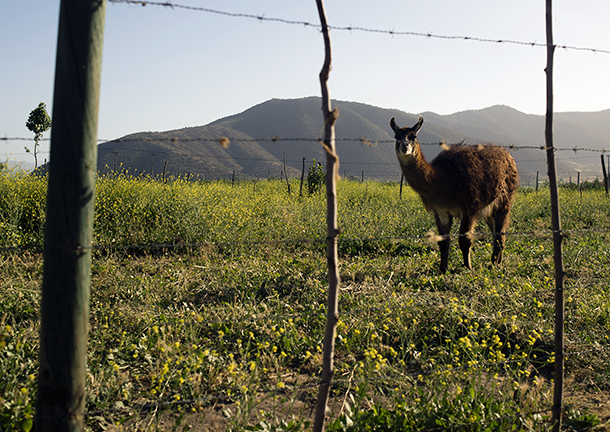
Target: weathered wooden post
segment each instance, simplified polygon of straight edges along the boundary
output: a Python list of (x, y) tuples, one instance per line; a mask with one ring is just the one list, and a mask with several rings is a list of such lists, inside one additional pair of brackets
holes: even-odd
[(155, 153), (151, 153), (152, 160), (151, 165), (151, 178), (154, 178), (154, 158), (156, 155)]
[(338, 308), (338, 298), (340, 278), (338, 268), (338, 248), (337, 241), (338, 235), (336, 183), (338, 176), (338, 158), (336, 151), (334, 125), (338, 116), (338, 109), (332, 110), (328, 87), (328, 80), (331, 68), (331, 47), (329, 31), (323, 0), (316, 0), (317, 7), (319, 14), (325, 49), (325, 60), (319, 76), (322, 96), (322, 108), (324, 119), (324, 139), (322, 143), (324, 147), (327, 161), (326, 174), (327, 224), (327, 255), (328, 277), (327, 321), (324, 339), (323, 358), (323, 369), (318, 394), (313, 430), (319, 432), (324, 429), (326, 409), (331, 385), (334, 374), (334, 353), (337, 323), (339, 319)]
[(289, 194), (291, 194), (291, 189), (288, 175), (287, 170), (286, 155), (286, 151), (284, 151), (284, 155), (283, 162), (285, 176), (287, 185), (288, 193)]
[(302, 157), (302, 172), (300, 184), (300, 189), (299, 196), (302, 196), (302, 192), (304, 180), (305, 164), (306, 158), (304, 157)]
[(547, 65), (546, 70), (547, 103), (545, 127), (545, 134), (547, 153), (547, 159), (551, 205), (554, 251), (555, 277), (555, 361), (554, 392), (552, 418), (554, 423), (553, 432), (561, 431), (563, 406), (564, 362), (564, 321), (565, 317), (564, 304), (564, 271), (562, 251), (562, 245), (563, 235), (561, 227), (560, 212), (555, 162), (555, 152), (553, 140), (553, 60), (555, 47), (553, 43), (552, 22), (552, 0), (546, 0), (546, 25), (547, 47)]
[(114, 163), (113, 170), (116, 175), (117, 169), (117, 160), (119, 152), (116, 147), (115, 147), (112, 153), (114, 154)]
[(399, 195), (399, 199), (402, 199), (402, 194), (404, 178), (404, 174), (401, 174), (400, 187)]
[(608, 194), (609, 190), (608, 183), (608, 178), (607, 171), (605, 165), (604, 157), (605, 156), (601, 155), (601, 159), (602, 169), (604, 180), (604, 185), (606, 194)]
[(53, 125), (51, 147), (53, 170), (49, 171), (42, 296), (42, 303), (36, 424), (37, 431), (80, 431), (84, 430), (86, 357), (93, 219), (95, 178), (97, 162), (97, 128), (104, 21), (106, 0), (62, 0), (60, 7), (53, 107)]

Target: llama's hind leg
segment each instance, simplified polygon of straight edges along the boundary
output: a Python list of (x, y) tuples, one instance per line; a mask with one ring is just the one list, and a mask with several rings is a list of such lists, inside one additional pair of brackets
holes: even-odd
[(470, 250), (472, 243), (472, 232), (477, 221), (473, 218), (468, 216), (463, 216), (460, 227), (459, 234), (459, 245), (462, 252), (463, 258), (464, 266), (471, 270)]
[(442, 236), (446, 235), (447, 237), (445, 239), (438, 242), (441, 257), (440, 270), (441, 273), (445, 273), (448, 267), (448, 263), (450, 247), (450, 240), (449, 236), (453, 219), (451, 215), (447, 213), (440, 215), (437, 213), (435, 213), (435, 218), (437, 227), (440, 235)]
[(509, 219), (510, 211), (499, 211), (494, 216), (490, 217), (486, 220), (491, 232), (493, 236), (493, 241), (492, 264), (499, 265), (502, 263), (503, 254), (506, 238), (505, 234), (509, 225)]

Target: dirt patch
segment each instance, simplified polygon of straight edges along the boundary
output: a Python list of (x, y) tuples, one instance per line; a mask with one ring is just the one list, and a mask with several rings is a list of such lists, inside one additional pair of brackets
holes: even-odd
[(567, 406), (572, 406), (573, 410), (590, 412), (597, 415), (601, 422), (599, 426), (594, 430), (599, 431), (606, 431), (610, 432), (610, 392), (606, 391), (601, 391), (593, 393), (577, 391), (575, 392), (570, 392), (564, 399), (564, 404)]

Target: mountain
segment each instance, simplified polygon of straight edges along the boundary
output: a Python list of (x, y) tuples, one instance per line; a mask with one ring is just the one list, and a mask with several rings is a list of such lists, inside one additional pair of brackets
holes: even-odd
[[(164, 132), (140, 132), (98, 146), (98, 168), (103, 173), (115, 168), (128, 169), (133, 173), (161, 173), (167, 160), (167, 175), (192, 175), (204, 179), (231, 178), (234, 172), (237, 179), (279, 177), (285, 154), (290, 178), (300, 176), (304, 157), (309, 165), (314, 159), (325, 163), (324, 151), (318, 140), (322, 138), (323, 127), (320, 97), (287, 100), (273, 99), (252, 107), (244, 112), (217, 120), (207, 125)], [(546, 175), (546, 152), (539, 149), (544, 145), (544, 116), (525, 114), (506, 106), (494, 106), (488, 108), (443, 115), (430, 112), (422, 113), (426, 123), (418, 135), (426, 157), (430, 160), (440, 151), (439, 142), (492, 143), (532, 148), (510, 150), (517, 161), (522, 183), (532, 182), (538, 171), (543, 179)], [(415, 124), (418, 116), (395, 109), (387, 109), (355, 102), (333, 101), (333, 106), (340, 111), (336, 126), (337, 149), (340, 159), (340, 174), (350, 176), (399, 181), (401, 173), (395, 155), (389, 120), (394, 115), (401, 126)], [(556, 113), (554, 127), (556, 148), (575, 148), (610, 149), (610, 110), (591, 113)], [(600, 176), (599, 153), (556, 151), (559, 178), (575, 178), (579, 170), (583, 178)], [(225, 148), (218, 143), (221, 137), (228, 137), (230, 142)]]
[[(517, 163), (522, 181), (530, 181), (535, 178), (536, 171), (546, 176), (546, 152), (538, 149), (545, 145), (545, 117), (541, 115), (533, 115), (525, 114), (506, 106), (493, 106), (485, 109), (461, 112), (442, 116), (432, 113), (423, 113), (425, 119), (456, 132), (478, 137), (476, 142), (489, 142), (520, 147), (534, 147), (534, 149), (514, 149), (512, 153)], [(610, 110), (589, 113), (554, 113), (554, 146), (560, 150), (556, 151), (557, 172), (559, 177), (564, 179), (575, 178), (580, 171), (583, 178), (590, 178), (602, 175), (599, 154), (605, 149), (610, 149)], [(595, 150), (577, 152), (565, 150), (577, 148)]]

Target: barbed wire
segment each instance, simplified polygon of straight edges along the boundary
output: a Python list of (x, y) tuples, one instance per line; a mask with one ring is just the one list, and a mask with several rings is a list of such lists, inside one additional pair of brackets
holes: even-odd
[[(433, 369), (414, 371), (406, 373), (388, 374), (371, 378), (364, 377), (356, 380), (360, 382), (371, 382), (400, 378), (448, 373), (453, 373), (457, 371), (499, 367), (514, 364), (535, 363), (542, 364), (557, 356), (552, 353), (543, 356), (514, 358), (500, 361), (486, 361), (474, 364), (466, 364), (459, 366), (449, 366), (443, 365)], [(186, 406), (209, 403), (213, 401), (224, 402), (232, 402), (227, 395), (206, 395), (208, 396), (187, 400), (146, 402), (121, 408), (109, 408), (92, 410), (81, 414), (88, 417), (121, 412), (147, 411), (148, 410), (170, 408), (178, 406)], [(610, 346), (600, 346), (596, 344), (591, 344), (585, 349), (564, 352), (564, 357), (571, 357), (598, 352), (605, 352), (610, 350)], [(484, 420), (478, 423), (486, 424), (492, 421), (499, 421), (504, 418), (527, 416), (549, 411), (553, 408), (526, 413), (519, 413), (508, 416)], [(317, 387), (317, 383), (310, 382), (305, 384), (293, 385), (292, 388), (301, 390), (307, 388)], [(333, 386), (342, 384), (347, 380), (337, 379), (332, 382)], [(278, 390), (258, 390), (257, 393), (278, 393)], [(565, 405), (563, 409), (570, 409), (571, 405)], [(434, 428), (429, 430), (446, 430), (446, 428), (438, 429)], [(35, 419), (49, 418), (47, 416), (42, 416)], [(457, 424), (450, 427), (460, 427)], [(359, 311), (349, 311), (353, 313)], [(255, 322), (260, 322), (260, 318)], [(232, 324), (236, 323), (232, 320)]]
[[(413, 36), (451, 40), (458, 40), (546, 47), (547, 44), (509, 40), (480, 38), (476, 37), (439, 35), (427, 33), (375, 29), (360, 27), (348, 27), (328, 26), (330, 30), (345, 31), (355, 31), (371, 33), (387, 34), (393, 36)], [(278, 18), (271, 18), (249, 14), (231, 13), (207, 8), (182, 5), (168, 2), (158, 2), (127, 0), (109, 0), (113, 3), (125, 3), (145, 6), (150, 5), (174, 8), (225, 15), (226, 16), (247, 18), (296, 25), (301, 25), (321, 29), (321, 26), (302, 21), (294, 21)], [(140, 410), (207, 403), (213, 400), (226, 400), (226, 396), (206, 396), (208, 397), (187, 400), (147, 403), (134, 407)], [(180, 244), (135, 245), (129, 246), (110, 246), (110, 248), (149, 248), (160, 249), (194, 247), (208, 247), (210, 243)], [(546, 409), (524, 413), (519, 413), (477, 422), (477, 424), (486, 424), (512, 418), (523, 418), (552, 411), (555, 407)], [(303, 138), (283, 138), (275, 137), (268, 139), (231, 139), (237, 142), (284, 141), (304, 141), (317, 142), (319, 139)], [(364, 242), (369, 241), (419, 239), (427, 239), (427, 236), (407, 236), (407, 237), (355, 239), (345, 238), (338, 241)], [(296, 239), (298, 240), (258, 241), (248, 242), (252, 245), (286, 243), (325, 242), (325, 239)], [(567, 352), (563, 356), (572, 356), (610, 350), (610, 347), (597, 347), (581, 351)], [(556, 45), (556, 47), (571, 50), (587, 51), (598, 53), (610, 54), (610, 51), (590, 48)], [(219, 141), (219, 139), (184, 139), (160, 138), (155, 141), (188, 142)], [(552, 148), (556, 151), (582, 151), (602, 153), (608, 153), (606, 149)], [(99, 415), (107, 412), (115, 412), (128, 409), (111, 408), (107, 409), (89, 411), (81, 414), (85, 416)], [(514, 150), (525, 149), (548, 150), (546, 146), (531, 146), (499, 145)], [(440, 428), (431, 428), (426, 431), (434, 431), (459, 428), (472, 425), (473, 423), (463, 424), (458, 423)], [(530, 360), (532, 358), (486, 363), (480, 367), (486, 367)], [(355, 142), (370, 145), (371, 143), (365, 138), (343, 138), (336, 141)], [(563, 230), (562, 233), (573, 232), (607, 232), (609, 229), (583, 229), (579, 230)], [(534, 359), (537, 362), (544, 361), (556, 356), (550, 355)], [(375, 144), (395, 143), (395, 140), (377, 140)], [(32, 139), (12, 138), (0, 138), (5, 141), (17, 140), (32, 141)], [(36, 250), (42, 250), (42, 245), (26, 245), (26, 247)], [(107, 246), (92, 246), (97, 250), (112, 250)], [(129, 142), (137, 139), (119, 139), (111, 142)], [(450, 369), (437, 369), (436, 372), (451, 371), (456, 371), (455, 367)], [(513, 232), (506, 235), (522, 235), (526, 232)], [(422, 143), (422, 145), (439, 145), (439, 143)], [(481, 238), (492, 234), (481, 234), (476, 237)], [(228, 158), (226, 159), (245, 160), (249, 158)], [(154, 141), (147, 139), (138, 139), (137, 141)], [(530, 231), (530, 235), (541, 231)], [(449, 235), (454, 238), (461, 235)], [(34, 417), (40, 419), (49, 417)], [(570, 409), (566, 405), (563, 409)], [(278, 159), (269, 159), (270, 162)], [(218, 243), (214, 246), (223, 245)], [(148, 151), (138, 151), (144, 153)]]
[[(356, 26), (339, 26), (327, 25), (328, 30), (382, 34), (393, 36), (410, 36), (449, 40), (457, 40), (489, 43), (508, 44), (537, 47), (547, 47), (547, 43), (517, 41), (508, 39), (496, 39), (455, 35), (445, 35), (435, 34), (431, 32), (420, 32), (378, 29)], [(208, 13), (238, 18), (254, 19), (260, 22), (276, 22), (284, 24), (311, 27), (320, 30), (322, 29), (322, 25), (300, 20), (292, 20), (261, 15), (228, 12), (209, 8), (179, 4), (167, 1), (163, 2), (138, 0), (110, 0), (111, 3), (121, 3), (145, 6), (149, 5), (200, 12)], [(610, 54), (610, 50), (594, 48), (569, 46), (570, 45), (553, 45), (557, 48), (566, 50), (587, 51), (594, 53)]]
[[(564, 235), (595, 233), (610, 233), (610, 228), (592, 228), (564, 229), (560, 230), (544, 229), (524, 231), (514, 231), (502, 233), (480, 232), (469, 234), (463, 234), (455, 233), (443, 235), (438, 235), (430, 231), (422, 235), (415, 234), (411, 235), (372, 237), (345, 237), (341, 236), (337, 238), (337, 243), (357, 243), (416, 240), (426, 241), (432, 246), (442, 239), (458, 239), (462, 237), (468, 237), (474, 240), (479, 240), (499, 234), (507, 236), (524, 236), (540, 238), (550, 237), (556, 233)], [(304, 238), (268, 240), (242, 240), (219, 242), (210, 241), (170, 243), (143, 243), (123, 245), (103, 244), (94, 244), (88, 247), (80, 246), (84, 249), (106, 252), (132, 250), (192, 249), (203, 248), (224, 248), (240, 246), (281, 245), (317, 243), (323, 244), (327, 242), (327, 238)], [(44, 245), (39, 243), (31, 243), (22, 245), (0, 246), (0, 251), (11, 252), (26, 250), (33, 250), (40, 251), (44, 250)]]
[[(121, 138), (110, 140), (98, 139), (98, 144), (104, 144), (138, 142), (167, 142), (174, 143), (213, 142), (219, 143), (234, 142), (247, 143), (270, 142), (276, 143), (285, 142), (303, 142), (320, 143), (320, 138), (304, 137), (284, 137), (240, 138), (224, 137), (206, 138), (151, 137), (135, 138)], [(453, 143), (441, 142), (419, 142), (423, 146), (439, 146), (445, 149), (458, 145), (480, 146), (488, 144), (512, 150), (549, 150), (550, 148), (543, 144), (539, 145), (525, 145), (494, 143), (466, 143), (462, 141)], [(338, 138), (334, 141), (341, 142), (353, 142), (373, 147), (379, 144), (395, 144), (395, 139), (374, 140), (364, 137)], [(606, 154), (610, 154), (610, 150), (605, 148), (564, 147), (555, 147), (551, 148), (556, 152), (590, 152)], [(34, 141), (34, 138), (22, 137), (0, 137), (0, 141)], [(130, 149), (120, 148), (120, 152), (139, 153), (148, 153), (152, 150)], [(263, 160), (275, 161), (279, 159), (259, 159), (224, 157), (218, 155), (217, 159), (224, 158), (247, 160)], [(169, 151), (155, 151), (156, 154), (174, 154)], [(115, 149), (105, 148), (97, 150), (111, 152)], [(50, 138), (43, 138), (38, 141), (50, 141)], [(50, 153), (50, 151), (40, 151), (39, 153)], [(23, 155), (32, 153), (18, 153)]]

